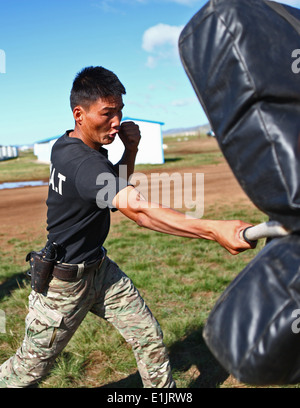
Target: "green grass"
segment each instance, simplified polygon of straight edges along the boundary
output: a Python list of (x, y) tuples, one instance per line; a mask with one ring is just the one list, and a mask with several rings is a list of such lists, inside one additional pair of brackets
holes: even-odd
[(136, 165), (136, 171), (158, 171), (163, 170), (163, 171), (175, 169), (178, 170), (187, 167), (195, 167), (212, 164), (217, 164), (221, 162), (222, 156), (221, 152), (208, 153), (204, 153), (200, 155), (196, 153), (190, 153), (184, 157), (180, 157), (177, 153), (167, 152), (169, 153), (165, 153), (165, 163), (162, 165), (158, 164), (156, 165), (152, 164), (144, 165)]
[(156, 165), (150, 164), (146, 165), (142, 164), (136, 166), (136, 171), (165, 171), (169, 170), (195, 167), (195, 168), (204, 165), (217, 164), (222, 160), (223, 156), (216, 142), (212, 147), (207, 148), (202, 146), (203, 143), (207, 141), (207, 136), (203, 135), (195, 135), (193, 136), (171, 137), (164, 138), (164, 144), (168, 145), (164, 152), (165, 163), (163, 165), (157, 164)]
[[(139, 289), (146, 302), (160, 323), (164, 333), (165, 343), (169, 349), (174, 375), (178, 386), (183, 388), (209, 386), (219, 386), (222, 382), (223, 371), (209, 353), (202, 339), (201, 333), (207, 317), (216, 300), (231, 281), (256, 254), (262, 244), (254, 251), (249, 251), (234, 257), (229, 254), (216, 243), (202, 240), (187, 239), (165, 235), (142, 229), (130, 221), (125, 219), (113, 226), (106, 244), (110, 257), (121, 266)], [(69, 388), (109, 386), (142, 387), (136, 368), (136, 364), (131, 349), (111, 325), (89, 314), (55, 364), (49, 376), (40, 383), (40, 388)], [(26, 265), (24, 261), (24, 253), (30, 249), (26, 241), (11, 240), (10, 245), (16, 249), (15, 260), (8, 254), (3, 254), (0, 269), (1, 282), (0, 289), (0, 309), (5, 310), (7, 334), (0, 334), (0, 362), (4, 361), (15, 352), (23, 339), (24, 329), (24, 320), (27, 313), (27, 298), (30, 292), (29, 282), (25, 278)], [(264, 220), (258, 211), (241, 209), (238, 215), (255, 223)], [(224, 217), (234, 218), (235, 214), (225, 206), (223, 210)], [(204, 381), (199, 373), (206, 366), (208, 373)], [(37, 248), (44, 244), (42, 238), (32, 242)], [(211, 212), (207, 217), (216, 217), (221, 215)]]
[(20, 152), (18, 158), (0, 162), (0, 183), (11, 181), (23, 181), (40, 180), (44, 180), (49, 178), (49, 165), (45, 164), (38, 163), (37, 159), (34, 155), (32, 150), (27, 150), (29, 151)]

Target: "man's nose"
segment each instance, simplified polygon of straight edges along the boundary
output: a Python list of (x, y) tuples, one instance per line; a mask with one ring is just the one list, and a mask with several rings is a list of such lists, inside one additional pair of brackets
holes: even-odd
[(120, 129), (121, 121), (122, 118), (122, 114), (116, 114), (112, 119), (112, 127), (118, 130)]

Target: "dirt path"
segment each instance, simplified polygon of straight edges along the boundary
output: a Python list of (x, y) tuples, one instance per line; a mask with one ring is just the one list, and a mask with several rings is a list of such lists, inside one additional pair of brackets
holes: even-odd
[[(0, 191), (0, 223), (1, 227), (0, 238), (0, 244), (5, 247), (10, 239), (15, 238), (23, 240), (30, 236), (40, 235), (45, 231), (46, 221), (46, 212), (47, 186), (42, 186), (38, 187), (31, 187), (3, 190)], [(197, 173), (204, 173), (204, 219), (205, 217), (205, 210), (212, 206), (216, 208), (225, 203), (229, 206), (237, 206), (248, 205), (253, 207), (253, 205), (242, 190), (224, 159), (220, 164), (205, 166), (201, 166), (197, 169)], [(112, 222), (118, 222), (123, 216), (115, 212), (112, 217)], [(180, 169), (180, 173), (195, 173), (195, 169), (187, 169)], [(141, 186), (141, 191), (145, 193), (145, 189)], [(176, 190), (174, 195), (176, 198)], [(176, 173), (176, 170), (171, 171)]]

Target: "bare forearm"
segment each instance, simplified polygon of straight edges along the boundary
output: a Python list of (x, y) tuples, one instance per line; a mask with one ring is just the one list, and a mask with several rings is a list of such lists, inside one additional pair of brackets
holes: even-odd
[(135, 221), (139, 226), (163, 233), (190, 238), (200, 238), (212, 240), (215, 240), (214, 230), (213, 225), (214, 221), (202, 220), (189, 217), (175, 210), (161, 206), (149, 203), (149, 207), (141, 207), (137, 213)]
[(241, 231), (251, 225), (238, 220), (229, 221), (209, 220), (202, 220), (187, 216), (179, 212), (161, 205), (147, 202), (140, 194), (137, 190), (132, 187), (127, 187), (116, 196), (113, 203), (124, 215), (134, 221), (142, 227), (167, 234), (190, 238), (199, 238), (216, 241), (231, 253), (236, 254), (246, 249), (250, 249), (250, 245), (240, 239), (240, 235)]
[(144, 209), (137, 214), (136, 223), (140, 226), (164, 233), (189, 238), (198, 238), (208, 240), (212, 240), (217, 242), (232, 254), (235, 255), (251, 247), (248, 243), (243, 242), (240, 238), (241, 232), (250, 225), (239, 220), (213, 220), (195, 219), (187, 216), (172, 209), (159, 207), (161, 208), (156, 208)]

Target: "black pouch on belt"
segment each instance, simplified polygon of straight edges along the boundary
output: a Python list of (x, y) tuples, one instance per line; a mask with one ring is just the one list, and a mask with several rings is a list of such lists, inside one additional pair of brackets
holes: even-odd
[(53, 270), (55, 264), (56, 254), (56, 244), (49, 244), (51, 245), (42, 250), (38, 252), (34, 251), (27, 254), (26, 261), (30, 263), (30, 269), (27, 273), (31, 278), (31, 288), (39, 293), (43, 293), (45, 290), (51, 278)]

